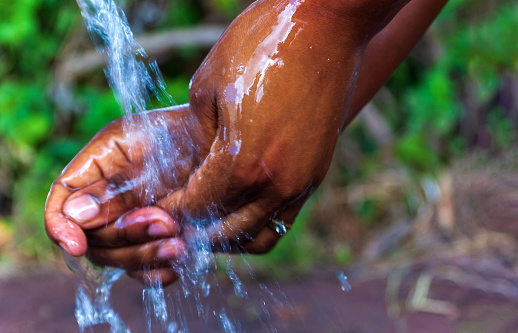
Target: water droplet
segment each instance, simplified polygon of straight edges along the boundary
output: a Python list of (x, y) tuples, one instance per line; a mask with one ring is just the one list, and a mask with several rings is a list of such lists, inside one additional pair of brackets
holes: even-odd
[(226, 333), (235, 333), (236, 331), (235, 327), (226, 314), (224, 308), (219, 315), (221, 324), (223, 329), (225, 332)]
[(248, 294), (247, 293), (241, 281), (238, 277), (233, 269), (229, 268), (227, 272), (234, 286), (234, 290), (236, 295), (242, 298), (246, 298)]
[(237, 69), (237, 74), (241, 75), (245, 73), (246, 71), (246, 67), (242, 64), (241, 64), (237, 66), (236, 71)]
[(342, 290), (347, 292), (351, 290), (352, 289), (348, 281), (348, 279), (343, 272), (340, 272), (337, 276), (338, 280), (340, 281)]
[(203, 295), (204, 297), (208, 297), (210, 295), (211, 285), (207, 281), (203, 281), (202, 285), (202, 289)]

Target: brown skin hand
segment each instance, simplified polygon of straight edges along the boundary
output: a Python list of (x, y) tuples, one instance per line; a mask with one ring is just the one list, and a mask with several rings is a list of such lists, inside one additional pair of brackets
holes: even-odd
[[(143, 280), (150, 275), (160, 274), (165, 285), (177, 278), (171, 269), (162, 268), (165, 259), (173, 260), (186, 250), (179, 236), (178, 224), (188, 224), (191, 219), (213, 219), (207, 230), (215, 250), (264, 253), (274, 246), (280, 237), (265, 224), (273, 217), (292, 224), (303, 204), (320, 183), (326, 174), (339, 133), (389, 77), (431, 23), (446, 1), (416, 0), (404, 8), (386, 29), (382, 29), (403, 8), (407, 1), (313, 1), (265, 0), (256, 2), (237, 18), (214, 47), (193, 78), (190, 97), (193, 120), (201, 130), (196, 159), (203, 158), (200, 167), (193, 171), (184, 187), (162, 197), (152, 212), (137, 209), (121, 218), (123, 227), (114, 227), (117, 223), (88, 231), (90, 257), (99, 264), (123, 267), (134, 277)], [(86, 166), (95, 147), (106, 145), (111, 139), (102, 135), (80, 153), (55, 184), (61, 184), (63, 179), (74, 180), (75, 185), (52, 187), (47, 207), (46, 220), (49, 236), (73, 255), (82, 255), (86, 250), (86, 238), (77, 221), (63, 214), (63, 209), (79, 189), (100, 179), (98, 171), (79, 176), (78, 171)], [(95, 223), (86, 222), (89, 227), (101, 226), (128, 211), (146, 204), (137, 198), (126, 206), (116, 202), (114, 214), (102, 209), (94, 219)], [(159, 223), (166, 226), (167, 232), (153, 232), (154, 237), (140, 235), (149, 231), (150, 225)], [(162, 213), (158, 207), (172, 215), (173, 219)], [(139, 270), (145, 266), (158, 269), (154, 270)], [(358, 89), (354, 92), (359, 71)], [(352, 113), (347, 113), (350, 103)], [(163, 241), (168, 237), (175, 241)]]
[[(83, 256), (87, 249), (87, 241), (84, 231), (100, 227), (117, 219), (134, 208), (149, 205), (142, 191), (144, 184), (139, 182), (144, 161), (142, 148), (149, 144), (145, 133), (133, 133), (132, 137), (127, 137), (124, 132), (122, 118), (112, 122), (96, 135), (70, 163), (52, 185), (46, 204), (45, 217), (45, 225), (48, 236), (73, 256)], [(192, 117), (187, 105), (149, 114), (150, 119), (161, 117), (167, 122), (169, 131), (173, 133), (185, 133), (184, 127), (192, 128), (189, 137), (184, 139), (192, 142), (191, 147), (184, 147), (180, 155), (186, 159), (185, 168), (175, 170), (175, 177), (163, 177), (164, 181), (156, 191), (158, 195), (163, 197), (173, 189), (183, 186), (192, 170), (193, 166), (199, 164), (202, 158), (192, 147), (199, 147), (203, 145), (199, 133), (192, 124)], [(166, 214), (158, 213), (165, 227), (177, 234), (175, 223), (171, 218), (165, 219)], [(84, 205), (83, 215), (73, 214), (71, 207), (77, 206), (78, 202)], [(142, 210), (143, 216), (149, 216), (146, 228), (157, 219)], [(133, 119), (137, 123), (142, 120), (137, 114)], [(131, 227), (129, 233), (136, 233), (136, 229)], [(120, 244), (120, 240), (113, 240), (113, 244)], [(138, 237), (127, 236), (133, 241)], [(144, 241), (150, 241), (149, 237)]]

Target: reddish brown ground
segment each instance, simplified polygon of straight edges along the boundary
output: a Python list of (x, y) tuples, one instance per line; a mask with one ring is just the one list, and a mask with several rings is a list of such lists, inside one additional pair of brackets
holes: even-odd
[[(405, 305), (409, 289), (414, 286), (415, 278), (410, 276), (404, 279), (396, 299), (386, 300), (387, 281), (384, 277), (368, 280), (351, 278), (352, 291), (344, 293), (333, 271), (328, 271), (294, 282), (283, 282), (278, 289), (275, 284), (264, 282), (273, 290), (283, 290), (290, 306), (277, 308), (268, 321), (264, 313), (259, 317), (253, 315), (254, 308), (236, 299), (230, 284), (222, 287), (223, 297), (212, 297), (207, 300), (213, 307), (224, 302), (234, 318), (239, 318), (244, 332), (266, 332), (260, 321), (269, 323), (280, 332), (314, 332), (318, 333), (333, 332), (416, 332), (420, 333), (435, 332), (504, 333), (518, 332), (518, 300), (493, 293), (488, 293), (456, 284), (450, 281), (434, 279), (427, 298), (447, 302), (438, 307), (441, 314), (416, 311)], [(63, 272), (45, 273), (40, 272), (31, 276), (13, 277), (0, 280), (0, 333), (47, 333), (67, 333), (79, 331), (74, 315), (74, 285), (72, 276)], [(134, 333), (146, 332), (147, 328), (142, 306), (140, 285), (127, 277), (117, 283), (114, 291), (116, 300), (114, 305)], [(202, 323), (187, 313), (190, 332), (223, 332), (214, 317)], [(246, 285), (250, 299), (257, 299), (262, 292), (257, 281), (248, 281)], [(390, 316), (386, 313), (388, 308), (396, 309), (398, 304), (401, 312)], [(99, 327), (85, 332), (108, 332), (107, 327)]]

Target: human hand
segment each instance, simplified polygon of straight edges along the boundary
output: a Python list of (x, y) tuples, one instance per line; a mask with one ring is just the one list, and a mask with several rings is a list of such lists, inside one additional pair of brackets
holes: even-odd
[[(364, 44), (359, 38), (350, 36), (351, 27), (336, 18), (332, 12), (313, 11), (314, 7), (299, 2), (277, 1), (259, 1), (237, 18), (222, 37), (194, 76), (190, 92), (191, 110), (207, 142), (212, 142), (209, 153), (201, 165), (190, 178), (186, 186), (161, 199), (157, 205), (184, 223), (203, 220), (210, 244), (216, 251), (234, 251), (264, 253), (273, 247), (281, 236), (266, 225), (273, 217), (291, 226), (302, 205), (322, 180), (328, 168), (337, 138), (343, 122), (358, 70)], [(118, 262), (123, 262), (127, 259), (122, 255)], [(107, 243), (117, 241), (105, 239)], [(322, 13), (327, 19), (322, 21)]]
[(243, 252), (259, 254), (269, 251), (282, 236), (267, 225), (274, 219), (291, 226), (305, 201), (319, 185), (327, 172), (338, 136), (344, 124), (358, 74), (363, 53), (368, 42), (403, 6), (408, 0), (361, 1), (311, 1), (266, 0), (257, 1), (234, 20), (194, 75), (190, 92), (191, 110), (207, 141), (212, 142), (209, 154), (190, 178), (185, 187), (160, 200), (158, 205), (181, 221), (211, 221), (206, 229), (212, 248), (218, 251)]
[[(198, 153), (204, 151), (196, 129), (190, 118), (190, 113), (187, 106), (179, 107), (132, 116), (130, 125), (132, 130), (131, 136), (126, 136), (124, 129), (125, 122), (123, 118), (113, 121), (95, 136), (67, 167), (53, 185), (47, 200), (45, 215), (46, 229), (50, 238), (73, 256), (80, 256), (86, 253), (88, 247), (85, 232), (98, 229), (91, 241), (94, 246), (115, 232), (118, 238), (111, 243), (103, 245), (115, 248), (119, 248), (131, 245), (146, 243), (149, 252), (158, 252), (160, 246), (167, 247), (169, 243), (155, 240), (161, 238), (178, 236), (180, 226), (168, 215), (157, 208), (150, 207), (139, 210), (139, 216), (146, 216), (146, 221), (157, 222), (153, 224), (132, 223), (128, 225), (128, 221), (134, 220), (135, 215), (130, 212), (134, 208), (148, 205), (184, 184), (194, 165), (199, 164)], [(142, 131), (144, 120), (163, 125), (156, 128), (161, 134), (170, 138), (168, 146), (160, 149), (176, 147), (175, 151), (168, 151), (170, 158), (166, 163), (173, 161), (176, 167), (170, 170), (163, 168), (152, 174), (159, 180), (154, 182), (154, 198), (145, 189), (150, 184), (149, 171), (145, 167), (157, 154), (164, 153), (150, 142), (151, 135)], [(118, 265), (126, 267), (131, 265), (127, 262)], [(105, 225), (113, 226), (104, 230)], [(152, 246), (147, 242), (154, 242)]]
[[(315, 8), (315, 4), (283, 1), (259, 1), (238, 17), (211, 52), (194, 77), (191, 92), (191, 106), (195, 120), (201, 126), (204, 142), (211, 142), (210, 153), (185, 187), (161, 199), (157, 204), (173, 215), (177, 221), (200, 220), (212, 220), (207, 230), (214, 249), (258, 253), (267, 252), (281, 237), (265, 225), (273, 216), (291, 225), (301, 206), (325, 175), (339, 131), (344, 120), (347, 106), (353, 90), (362, 54), (369, 37), (379, 30), (379, 24), (363, 27), (359, 33), (354, 19), (344, 19), (331, 10)], [(104, 263), (125, 267), (125, 256), (152, 257), (141, 242), (139, 248)], [(155, 220), (138, 217), (140, 228), (144, 230)], [(106, 244), (117, 243), (117, 233), (112, 233), (110, 237), (101, 239)], [(358, 16), (354, 11), (349, 11), (349, 18)], [(134, 218), (140, 215), (138, 210), (132, 213)], [(108, 253), (98, 253), (101, 260)], [(144, 272), (138, 272), (137, 277), (143, 277)], [(93, 239), (96, 232), (88, 232)], [(405, 1), (391, 1), (398, 4)], [(326, 5), (338, 2), (330, 1)]]

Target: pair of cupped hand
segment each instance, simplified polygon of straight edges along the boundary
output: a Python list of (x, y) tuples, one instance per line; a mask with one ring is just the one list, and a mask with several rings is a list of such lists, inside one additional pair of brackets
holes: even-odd
[[(73, 256), (87, 255), (95, 264), (122, 267), (132, 276), (144, 281), (151, 274), (160, 276), (164, 284), (174, 281), (178, 274), (172, 267), (182, 262), (189, 250), (186, 230), (194, 220), (211, 220), (204, 229), (214, 251), (264, 253), (273, 247), (281, 237), (266, 224), (272, 217), (292, 225), (303, 204), (321, 182), (329, 166), (337, 139), (346, 119), (346, 113), (356, 82), (364, 49), (369, 39), (394, 15), (394, 11), (385, 11), (388, 18), (382, 19), (349, 11), (339, 12), (331, 5), (342, 1), (330, 1), (323, 5), (316, 1), (263, 0), (256, 2), (237, 18), (214, 47), (193, 77), (190, 93), (190, 104), (149, 113), (145, 116), (165, 122), (171, 138), (182, 138), (173, 155), (183, 163), (171, 163), (171, 169), (160, 173), (153, 189), (156, 195), (153, 200), (145, 195), (146, 177), (142, 177), (149, 153), (146, 133), (133, 133), (126, 137), (122, 119), (106, 125), (75, 158), (53, 184), (47, 202), (45, 217), (47, 232), (50, 238)], [(143, 116), (135, 115), (132, 121), (138, 123)], [(372, 24), (364, 23), (369, 16)], [(391, 4), (403, 1), (384, 1)]]

